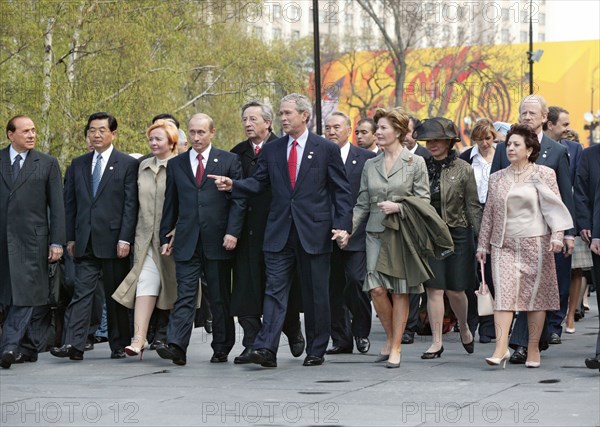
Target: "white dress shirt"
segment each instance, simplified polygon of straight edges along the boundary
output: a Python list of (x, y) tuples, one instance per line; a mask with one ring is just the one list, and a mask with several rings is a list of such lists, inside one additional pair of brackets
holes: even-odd
[(303, 156), (304, 149), (309, 135), (308, 129), (305, 129), (304, 133), (300, 137), (296, 139), (289, 135), (287, 150), (287, 158), (288, 160), (291, 149), (293, 141), (295, 140), (297, 141), (296, 150), (297, 154), (297, 158), (296, 177), (298, 174)]
[(20, 153), (15, 150), (11, 144), (9, 149), (9, 153), (11, 162), (11, 167), (14, 163), (15, 159), (17, 155), (21, 155), (20, 167), (21, 169), (28, 154), (29, 150)]
[(340, 148), (341, 155), (344, 166), (345, 165), (349, 154), (350, 148), (350, 142), (347, 142), (344, 146)]
[(189, 154), (192, 171), (192, 173), (195, 177), (198, 165), (198, 160), (197, 155), (202, 154), (203, 157), (202, 162), (205, 171), (207, 166), (208, 160), (212, 146), (211, 144), (203, 151), (205, 152), (199, 153), (193, 149), (189, 150)]
[[(476, 144), (470, 153), (470, 157), (472, 160), (472, 166), (476, 180), (478, 196), (480, 203), (486, 203), (487, 198), (489, 178), (491, 169), (491, 162), (487, 162), (485, 158), (479, 153), (479, 148)], [(494, 142), (493, 147), (497, 146)]]
[(91, 173), (94, 174), (93, 173), (97, 160), (99, 154), (102, 158), (101, 167), (101, 172), (100, 177), (102, 177), (113, 149), (114, 148), (112, 144), (111, 144), (108, 149), (107, 149), (102, 153), (98, 153), (97, 151), (94, 151), (94, 155), (92, 161)]

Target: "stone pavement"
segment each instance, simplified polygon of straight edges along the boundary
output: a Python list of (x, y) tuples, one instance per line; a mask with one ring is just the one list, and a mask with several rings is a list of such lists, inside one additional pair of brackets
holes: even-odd
[(600, 372), (584, 368), (584, 358), (593, 356), (598, 325), (598, 311), (592, 294), (593, 307), (584, 319), (576, 324), (577, 332), (572, 335), (563, 334), (563, 342), (542, 353), (542, 367), (530, 370), (521, 365), (507, 365), (505, 370), (488, 366), (483, 360), (493, 352), (493, 344), (476, 344), (475, 353), (470, 355), (463, 350), (457, 332), (444, 335), (445, 351), (440, 359), (425, 361), (418, 356), (428, 348), (430, 337), (417, 336), (414, 344), (404, 346), (401, 369), (389, 369), (373, 361), (383, 341), (383, 331), (377, 319), (373, 319), (372, 347), (369, 353), (326, 356), (326, 363), (319, 367), (302, 367), (302, 357), (294, 360), (283, 337), (278, 358), (279, 368), (270, 369), (252, 365), (233, 365), (232, 360), (242, 349), (240, 343), (236, 344), (228, 363), (210, 364), (210, 336), (201, 328), (194, 330), (186, 367), (180, 367), (159, 358), (155, 352), (147, 351), (144, 359), (110, 360), (108, 345), (100, 344), (80, 362), (54, 358), (48, 353), (41, 354), (37, 363), (12, 366), (10, 370), (0, 370), (1, 426), (38, 426), (42, 425), (79, 426), (108, 426), (129, 425), (152, 426), (332, 425), (349, 426), (433, 425), (490, 426), (536, 425), (541, 426), (600, 426)]

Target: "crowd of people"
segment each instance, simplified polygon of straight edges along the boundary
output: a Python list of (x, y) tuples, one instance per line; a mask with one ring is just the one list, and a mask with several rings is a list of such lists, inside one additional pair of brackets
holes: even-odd
[[(72, 160), (62, 180), (58, 160), (35, 149), (36, 131), (33, 121), (23, 114), (10, 119), (5, 130), (11, 144), (0, 151), (0, 302), (3, 320), (0, 341), (0, 366), (6, 369), (17, 363), (35, 362), (49, 339), (49, 266), (71, 265), (69, 297), (62, 312), (54, 311), (58, 344), (49, 351), (54, 357), (82, 360), (105, 309), (111, 358), (140, 357), (150, 348), (176, 365), (185, 365), (192, 332), (200, 312), (210, 311), (212, 339), (212, 363), (226, 363), (236, 342), (234, 316), (243, 330), (242, 350), (233, 363), (276, 367), (282, 331), (295, 358), (305, 354), (303, 366), (323, 365), (326, 354), (369, 353), (373, 307), (387, 338), (374, 360), (389, 368), (400, 368), (403, 346), (413, 343), (418, 324), (427, 318), (432, 342), (420, 359), (442, 358), (448, 311), (452, 316), (465, 352), (474, 353), (477, 334), (482, 345), (495, 340), (495, 349), (484, 362), (505, 368), (507, 362), (540, 368), (542, 351), (561, 342), (561, 333), (573, 333), (588, 285), (600, 279), (600, 146), (583, 149), (570, 127), (567, 109), (548, 106), (540, 95), (526, 96), (519, 105), (519, 122), (512, 125), (479, 118), (470, 134), (474, 145), (461, 153), (454, 146), (462, 140), (456, 124), (443, 116), (418, 120), (399, 108), (376, 110), (372, 118), (362, 118), (355, 124), (355, 145), (351, 142), (352, 120), (339, 110), (326, 117), (323, 137), (308, 130), (313, 108), (308, 97), (292, 93), (282, 98), (278, 108), (283, 137), (273, 132), (274, 112), (268, 104), (252, 100), (241, 107), (241, 120), (247, 139), (226, 152), (213, 145), (218, 126), (208, 114), (196, 113), (187, 121), (187, 136), (171, 114), (156, 115), (146, 133), (150, 153), (137, 159), (115, 148), (118, 124), (114, 116), (101, 112), (90, 115), (84, 133), (89, 152)], [(494, 296), (494, 316), (478, 316), (475, 290), (484, 279)], [(584, 360), (588, 368), (600, 369), (600, 332), (595, 356)], [(304, 336), (299, 313), (304, 312)]]

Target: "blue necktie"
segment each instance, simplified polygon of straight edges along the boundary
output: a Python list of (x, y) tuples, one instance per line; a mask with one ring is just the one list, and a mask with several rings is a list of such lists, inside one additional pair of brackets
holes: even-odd
[(102, 155), (98, 154), (95, 166), (92, 175), (92, 186), (93, 196), (95, 197), (96, 193), (98, 189), (101, 178), (101, 167)]
[(21, 168), (20, 163), (22, 159), (22, 158), (19, 153), (15, 158), (12, 167), (13, 184), (16, 182)]

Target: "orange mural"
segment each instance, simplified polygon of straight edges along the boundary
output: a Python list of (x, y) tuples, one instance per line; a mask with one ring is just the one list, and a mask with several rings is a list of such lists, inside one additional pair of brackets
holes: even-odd
[[(529, 94), (529, 65), (527, 61), (528, 44), (473, 46), (433, 49), (413, 49), (406, 53), (407, 72), (405, 76), (402, 105), (409, 113), (421, 118), (440, 116), (451, 118), (460, 127), (464, 145), (470, 145), (470, 129), (478, 118), (487, 117), (494, 121), (515, 122), (518, 117), (518, 105), (523, 96)], [(590, 132), (584, 129), (584, 113), (592, 111), (595, 115), (600, 105), (600, 41), (580, 41), (582, 42), (536, 43), (534, 49), (544, 49), (544, 54), (540, 62), (534, 64), (534, 92), (543, 95), (550, 105), (559, 105), (569, 110), (573, 130), (578, 131), (585, 146)], [(350, 115), (355, 124), (363, 116), (372, 116), (374, 108), (395, 106), (395, 91), (394, 71), (387, 51), (362, 51), (349, 53), (337, 60), (322, 66), (323, 92), (323, 117), (337, 109)]]

